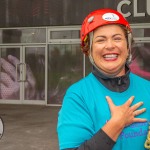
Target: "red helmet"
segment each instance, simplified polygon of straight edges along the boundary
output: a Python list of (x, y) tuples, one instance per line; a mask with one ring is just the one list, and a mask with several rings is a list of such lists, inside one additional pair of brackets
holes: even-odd
[(118, 11), (111, 9), (98, 9), (100, 10), (96, 10), (92, 12), (84, 19), (81, 29), (80, 33), (81, 43), (82, 48), (85, 45), (84, 42), (88, 38), (86, 38), (89, 33), (95, 29), (100, 26), (111, 24), (119, 24), (124, 25), (127, 29), (127, 30), (131, 31), (130, 25), (129, 24), (125, 18), (124, 18), (122, 14), (121, 15)]

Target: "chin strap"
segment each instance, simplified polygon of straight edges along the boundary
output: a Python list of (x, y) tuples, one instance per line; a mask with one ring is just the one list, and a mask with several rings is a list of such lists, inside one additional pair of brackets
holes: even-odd
[(132, 40), (132, 35), (130, 31), (128, 34), (128, 43), (129, 53), (129, 57), (127, 59), (127, 64), (129, 65), (130, 64), (132, 60), (131, 48), (132, 42), (131, 44)]
[(150, 150), (150, 123), (149, 121), (149, 126), (147, 136), (147, 138), (145, 142), (144, 147), (149, 150)]

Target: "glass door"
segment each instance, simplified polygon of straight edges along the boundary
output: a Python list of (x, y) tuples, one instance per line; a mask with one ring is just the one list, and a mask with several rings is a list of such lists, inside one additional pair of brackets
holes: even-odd
[(17, 46), (13, 47), (6, 46), (1, 46), (0, 49), (0, 102), (5, 101), (3, 102), (7, 102), (7, 100), (11, 100), (19, 101), (21, 98), (21, 84), (20, 79), (22, 75), (22, 71), (20, 67), (22, 65), (21, 62), (21, 47)]
[(75, 82), (76, 82), (82, 78), (83, 76), (83, 56), (81, 52), (80, 51), (80, 44), (49, 44), (48, 47), (48, 89), (47, 87), (48, 91), (47, 96), (48, 97), (47, 102), (48, 105), (61, 105), (63, 100), (64, 95), (68, 87)]
[(45, 78), (46, 73), (45, 72), (46, 68), (45, 62), (46, 64), (45, 54), (46, 50), (45, 46), (1, 46), (0, 49), (0, 103), (17, 103), (42, 104), (46, 104), (45, 101), (45, 94), (45, 89), (46, 85)]
[(37, 103), (37, 104), (41, 103), (45, 103), (45, 98), (46, 98), (45, 94), (46, 90), (46, 69), (46, 59), (45, 55), (46, 51), (46, 47), (44, 46), (39, 46), (35, 45), (37, 46), (24, 46), (23, 49), (23, 61), (25, 65), (23, 83), (23, 91), (24, 103)]

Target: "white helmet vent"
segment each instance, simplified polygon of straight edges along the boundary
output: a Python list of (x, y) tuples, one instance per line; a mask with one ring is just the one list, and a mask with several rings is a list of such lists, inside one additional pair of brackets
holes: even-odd
[(91, 16), (88, 20), (88, 23), (91, 23), (93, 21), (94, 17), (95, 16)]

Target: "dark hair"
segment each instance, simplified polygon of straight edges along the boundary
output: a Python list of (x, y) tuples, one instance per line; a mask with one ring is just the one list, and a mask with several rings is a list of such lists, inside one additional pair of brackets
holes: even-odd
[[(84, 45), (81, 49), (84, 54), (88, 56), (89, 55), (90, 45), (90, 37), (88, 34), (86, 41), (85, 40)], [(127, 47), (129, 47), (128, 35), (130, 32), (124, 25), (118, 24), (114, 24), (119, 26), (123, 29), (125, 36), (125, 37), (127, 41)], [(134, 42), (133, 37), (131, 37), (131, 44), (135, 43)]]

